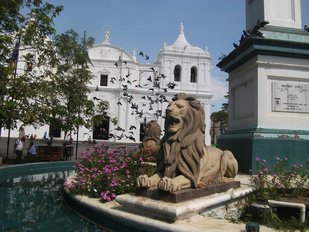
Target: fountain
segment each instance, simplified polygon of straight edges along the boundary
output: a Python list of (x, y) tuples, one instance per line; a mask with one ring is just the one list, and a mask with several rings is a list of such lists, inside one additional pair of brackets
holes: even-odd
[[(108, 202), (103, 204), (98, 198), (92, 198), (82, 195), (77, 195), (67, 191), (65, 195), (68, 202), (79, 212), (109, 230), (118, 231), (155, 231), (159, 230), (170, 231), (203, 231), (207, 228), (212, 228), (211, 220), (208, 216), (212, 215), (216, 218), (238, 220), (240, 215), (241, 200), (252, 191), (251, 187), (241, 185), (239, 181), (234, 179), (237, 174), (238, 164), (232, 153), (204, 145), (204, 110), (201, 104), (195, 98), (183, 93), (175, 95), (166, 110), (165, 133), (158, 148), (150, 149), (151, 153), (158, 151), (156, 158), (157, 170), (155, 174), (151, 176), (143, 175), (138, 177), (136, 193), (130, 194), (118, 195), (115, 201)], [(245, 229), (244, 225), (229, 224), (227, 228), (231, 230), (235, 227)], [(74, 176), (70, 176), (66, 181), (74, 183)], [(222, 232), (223, 227), (219, 227)], [(155, 137), (157, 133), (153, 133)]]
[(1, 208), (0, 215), (0, 230), (3, 231), (90, 231), (102, 231), (102, 229), (77, 215), (63, 199), (63, 185), (64, 179), (73, 173), (73, 167), (74, 163), (71, 161), (57, 162), (39, 163), (5, 166), (0, 166), (0, 204)]

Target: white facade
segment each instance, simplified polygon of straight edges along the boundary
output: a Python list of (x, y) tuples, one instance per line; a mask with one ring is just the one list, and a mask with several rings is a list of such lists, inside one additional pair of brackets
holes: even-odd
[[(105, 100), (109, 102), (108, 116), (110, 117), (109, 126), (109, 133), (116, 137), (109, 137), (108, 141), (113, 142), (140, 142), (140, 127), (142, 123), (157, 119), (163, 131), (164, 125), (164, 118), (156, 115), (161, 113), (164, 117), (166, 107), (168, 103), (177, 92), (184, 92), (196, 96), (204, 106), (205, 110), (206, 138), (206, 144), (210, 144), (210, 138), (209, 134), (210, 124), (210, 101), (212, 97), (210, 89), (210, 56), (207, 50), (192, 46), (188, 42), (185, 37), (184, 28), (181, 23), (179, 35), (175, 42), (171, 45), (163, 45), (154, 64), (141, 64), (136, 61), (136, 51), (131, 55), (125, 50), (111, 43), (109, 32), (105, 32), (103, 43), (94, 45), (89, 51), (89, 56), (92, 63), (90, 67), (94, 77), (89, 85), (90, 91), (89, 98)], [(40, 139), (43, 135), (44, 131), (48, 131), (48, 126), (35, 129), (29, 127), (25, 128), (26, 134), (36, 134)], [(79, 133), (79, 140), (87, 140), (89, 136), (94, 139), (92, 131), (85, 128), (80, 128)], [(176, 66), (181, 70), (179, 76), (175, 77), (174, 71)], [(18, 131), (11, 131), (11, 137), (18, 136)], [(168, 83), (175, 83), (174, 88), (167, 88)], [(112, 123), (113, 118), (117, 118), (117, 124)], [(6, 136), (8, 132), (4, 130), (2, 136)], [(72, 138), (76, 140), (76, 135)], [(155, 81), (158, 85), (154, 85)]]

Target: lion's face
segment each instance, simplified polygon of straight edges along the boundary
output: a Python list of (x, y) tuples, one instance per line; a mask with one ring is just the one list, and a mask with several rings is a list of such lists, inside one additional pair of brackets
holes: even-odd
[(168, 128), (167, 128), (170, 133), (175, 133), (183, 128), (184, 125), (182, 124), (184, 123), (183, 119), (185, 116), (189, 107), (188, 104), (189, 103), (185, 100), (178, 100), (171, 102), (168, 106), (166, 110), (166, 119), (168, 123)]

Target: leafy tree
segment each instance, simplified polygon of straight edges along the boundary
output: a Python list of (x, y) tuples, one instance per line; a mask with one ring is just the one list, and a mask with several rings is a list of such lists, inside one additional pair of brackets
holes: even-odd
[[(82, 41), (74, 31), (69, 31), (57, 36), (53, 24), (53, 20), (62, 10), (62, 6), (57, 6), (38, 0), (2, 0), (0, 4), (0, 127), (15, 128), (17, 122), (34, 125), (57, 123), (66, 133), (81, 125), (89, 127), (94, 123), (91, 119), (94, 114), (101, 114), (106, 111), (108, 104), (102, 100), (97, 104), (91, 99), (87, 99), (88, 89), (86, 85), (92, 77), (88, 67), (90, 61), (87, 54), (86, 47), (91, 47), (95, 40), (91, 37)], [(25, 69), (20, 72), (18, 64), (25, 63)]]
[[(216, 123), (220, 123), (222, 125), (226, 125), (228, 121), (228, 103), (223, 103), (221, 107), (221, 110), (217, 111), (218, 112), (213, 112), (210, 117), (212, 121), (214, 121)], [(227, 99), (228, 97), (228, 95), (223, 96)]]
[(222, 123), (223, 126), (226, 122), (227, 124), (227, 121), (228, 117), (227, 112), (226, 112), (222, 110), (216, 112), (213, 112), (211, 115), (212, 122), (213, 120), (216, 123)]
[(88, 65), (90, 62), (86, 48), (86, 37), (82, 41), (75, 31), (70, 30), (62, 34), (55, 36), (54, 41), (58, 62), (53, 80), (47, 87), (50, 88), (50, 92), (52, 93), (47, 100), (50, 110), (49, 118), (46, 117), (47, 121), (52, 122), (56, 119), (58, 125), (65, 133), (64, 140), (68, 133), (76, 130), (79, 126), (92, 127), (94, 121), (92, 120), (93, 116), (97, 114), (102, 115), (101, 120), (104, 120), (104, 113), (108, 107), (108, 103), (104, 101), (99, 100), (98, 104), (92, 99), (87, 98), (89, 91), (87, 85), (93, 77)]
[[(45, 85), (44, 80), (50, 77), (51, 73), (49, 68), (55, 64), (55, 54), (51, 42), (47, 39), (54, 34), (53, 20), (62, 10), (62, 6), (55, 6), (48, 3), (44, 3), (40, 0), (2, 0), (0, 3), (0, 127), (11, 128), (16, 127), (16, 122), (19, 121), (25, 124), (40, 123), (40, 114), (38, 112), (45, 108), (40, 103), (46, 93), (44, 87)], [(18, 61), (23, 61), (27, 65), (25, 70), (21, 72), (17, 69)], [(23, 52), (19, 53), (22, 47)]]

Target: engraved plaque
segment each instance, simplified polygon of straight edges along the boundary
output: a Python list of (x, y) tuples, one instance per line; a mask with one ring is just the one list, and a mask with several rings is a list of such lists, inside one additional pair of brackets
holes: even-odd
[(305, 82), (281, 81), (272, 81), (272, 111), (285, 112), (292, 112), (309, 113), (309, 83)]

